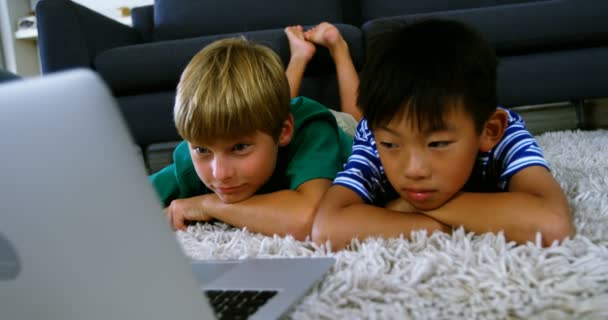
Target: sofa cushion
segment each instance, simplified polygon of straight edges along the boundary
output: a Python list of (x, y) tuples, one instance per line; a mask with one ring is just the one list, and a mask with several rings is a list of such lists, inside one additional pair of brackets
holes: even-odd
[(436, 0), (414, 1), (392, 0), (361, 0), (361, 14), (364, 22), (374, 19), (391, 16), (404, 15), (442, 11), (487, 7), (499, 5), (507, 5), (517, 3), (550, 1), (552, 0)]
[[(204, 47), (212, 42), (223, 38), (239, 36), (239, 33), (185, 39), (162, 41), (116, 48), (104, 52), (97, 56), (94, 62), (94, 66), (116, 94), (135, 94), (175, 88), (182, 72), (192, 57)], [(284, 62), (289, 58), (289, 48), (282, 30), (275, 29), (250, 32), (245, 34), (247, 38), (253, 41), (267, 45), (280, 55)]]
[(154, 5), (146, 5), (148, 6), (133, 7), (131, 11), (132, 27), (140, 33), (144, 42), (148, 42), (153, 40), (154, 20), (153, 18), (154, 14)]
[(606, 86), (608, 82), (608, 64), (606, 60), (608, 53), (608, 46), (583, 49), (578, 49), (540, 53), (525, 55), (505, 56), (500, 58), (497, 73), (498, 100), (499, 104), (509, 107), (515, 106), (598, 98), (605, 98), (607, 93)]
[(256, 1), (246, 0), (208, 0), (204, 1), (194, 0), (155, 0), (154, 17), (155, 28), (154, 33), (157, 40), (184, 38), (198, 36), (277, 28), (282, 28), (286, 26), (299, 24), (306, 25), (316, 24), (322, 21), (328, 21), (338, 23), (343, 21), (341, 4), (340, 0), (277, 1), (271, 0), (260, 0)]
[(608, 43), (608, 1), (603, 0), (585, 1), (566, 1), (556, 0), (500, 6), (406, 15), (371, 20), (362, 26), (364, 37), (369, 38), (389, 27), (391, 22), (410, 22), (431, 17), (459, 20), (476, 28), (495, 46), (498, 55), (511, 55), (556, 50), (561, 50), (582, 47), (592, 47)]
[(154, 143), (181, 140), (178, 134), (173, 121), (173, 109), (175, 98), (175, 90), (169, 91), (160, 91), (131, 96), (123, 96), (117, 97), (118, 103), (121, 111), (137, 144), (141, 146), (146, 146)]
[[(115, 94), (122, 95), (141, 94), (141, 93), (175, 89), (182, 71), (194, 55), (204, 47), (212, 42), (223, 38), (243, 36), (252, 41), (266, 45), (279, 55), (283, 63), (287, 65), (290, 55), (289, 45), (282, 28), (241, 33), (234, 33), (185, 39), (162, 41), (116, 48), (103, 52), (94, 59), (94, 67), (109, 85)], [(335, 24), (349, 44), (351, 55), (356, 66), (361, 66), (364, 58), (362, 36), (360, 29), (350, 25)], [(331, 57), (325, 48), (319, 48), (315, 57), (309, 64), (306, 75), (318, 76), (335, 73)]]

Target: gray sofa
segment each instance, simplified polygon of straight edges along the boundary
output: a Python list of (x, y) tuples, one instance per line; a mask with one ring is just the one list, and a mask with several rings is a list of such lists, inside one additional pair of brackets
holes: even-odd
[[(387, 21), (412, 21), (432, 16), (461, 20), (477, 28), (494, 44), (500, 60), (498, 76), (499, 102), (506, 106), (581, 100), (608, 96), (608, 3), (604, 0), (320, 0), (295, 1), (247, 0), (156, 0), (154, 5), (132, 9), (133, 27), (122, 25), (68, 0), (41, 0), (36, 7), (42, 68), (44, 74), (76, 67), (88, 67), (97, 71), (110, 86), (137, 142), (144, 148), (150, 144), (171, 141), (179, 139), (172, 122), (174, 91), (180, 74), (190, 58), (204, 46), (217, 39), (241, 34), (253, 40), (266, 44), (278, 53), (285, 64), (288, 60), (290, 50), (282, 29), (288, 25), (299, 24), (310, 26), (324, 20), (337, 24), (348, 43), (356, 67), (360, 68), (365, 62), (366, 53), (375, 49), (367, 46), (369, 39), (387, 27)], [(331, 108), (336, 108), (339, 104), (334, 68), (327, 51), (320, 47), (318, 53), (305, 74), (301, 94), (317, 100)]]
[(10, 72), (0, 68), (0, 83), (20, 79), (20, 77)]

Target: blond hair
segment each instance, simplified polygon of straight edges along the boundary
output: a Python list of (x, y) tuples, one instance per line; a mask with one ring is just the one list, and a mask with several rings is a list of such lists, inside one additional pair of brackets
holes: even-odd
[(260, 131), (269, 134), (277, 141), (283, 125), (289, 114), (290, 100), (290, 91), (283, 65), (278, 55), (269, 48), (249, 41), (242, 37), (218, 40), (207, 46), (192, 58), (182, 74), (178, 85), (174, 113), (174, 121), (179, 134), (187, 141), (204, 144), (219, 138), (237, 138)]

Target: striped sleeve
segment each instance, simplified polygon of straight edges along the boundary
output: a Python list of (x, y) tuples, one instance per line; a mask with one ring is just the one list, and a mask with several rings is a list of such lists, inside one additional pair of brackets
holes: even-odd
[(504, 109), (509, 113), (509, 122), (502, 139), (495, 149), (495, 157), (501, 164), (501, 172), (499, 180), (504, 182), (505, 187), (513, 175), (527, 167), (534, 166), (541, 166), (549, 169), (548, 164), (544, 157), (541, 149), (532, 135), (527, 129), (523, 118), (518, 114), (512, 111)]
[(383, 192), (382, 179), (382, 169), (380, 161), (373, 136), (367, 125), (367, 119), (362, 119), (356, 129), (352, 150), (352, 153), (344, 167), (344, 170), (338, 173), (333, 183), (335, 185), (340, 185), (350, 189), (359, 195), (365, 202), (369, 204), (373, 203), (379, 192)]

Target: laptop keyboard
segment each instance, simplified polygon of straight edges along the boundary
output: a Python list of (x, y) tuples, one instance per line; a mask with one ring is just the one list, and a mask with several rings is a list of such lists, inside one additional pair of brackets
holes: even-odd
[(205, 292), (216, 315), (220, 319), (246, 319), (253, 314), (271, 298), (276, 295), (277, 291), (271, 290), (207, 290)]

